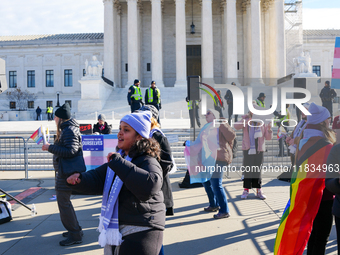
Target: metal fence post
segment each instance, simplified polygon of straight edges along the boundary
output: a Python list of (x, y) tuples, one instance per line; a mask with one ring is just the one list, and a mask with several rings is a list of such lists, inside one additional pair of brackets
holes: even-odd
[(23, 137), (24, 143), (24, 158), (25, 174), (25, 179), (28, 179), (28, 152), (27, 143)]

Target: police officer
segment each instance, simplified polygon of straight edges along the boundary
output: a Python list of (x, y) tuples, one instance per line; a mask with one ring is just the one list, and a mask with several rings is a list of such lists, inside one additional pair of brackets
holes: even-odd
[(332, 108), (333, 108), (332, 102), (333, 100), (337, 95), (337, 94), (334, 89), (331, 89), (330, 86), (330, 82), (326, 80), (324, 88), (321, 91), (319, 95), (322, 101), (322, 106), (326, 108), (327, 108), (330, 113), (331, 117), (333, 117), (333, 112)]
[(48, 120), (53, 120), (52, 113), (53, 115), (53, 107), (52, 106), (48, 106), (47, 108)]
[(137, 79), (134, 80), (134, 85), (130, 86), (128, 91), (127, 98), (129, 104), (131, 108), (131, 113), (132, 113), (140, 108), (144, 105), (144, 104), (142, 100), (142, 94), (140, 88), (140, 81)]
[[(156, 82), (152, 80), (151, 85), (145, 92), (145, 104), (148, 105), (152, 105), (159, 111), (161, 108), (161, 95), (160, 91), (156, 86)], [(158, 113), (158, 118), (157, 120), (160, 125), (160, 123), (159, 115)]]
[(256, 100), (255, 100), (257, 105), (263, 108), (265, 108), (265, 103), (264, 101), (266, 96), (265, 93), (261, 92)]
[[(201, 126), (199, 114), (199, 104), (198, 100), (189, 100), (187, 96), (186, 100), (188, 104), (189, 115), (190, 117), (191, 128), (194, 128), (195, 122), (195, 118), (196, 116), (196, 121), (199, 128)], [(193, 106), (193, 102), (195, 102), (195, 107), (194, 107)], [(194, 113), (194, 109), (192, 108), (195, 108), (195, 112)]]

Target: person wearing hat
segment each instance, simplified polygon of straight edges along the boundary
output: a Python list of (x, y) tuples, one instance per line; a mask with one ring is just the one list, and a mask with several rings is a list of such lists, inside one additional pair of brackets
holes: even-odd
[[(148, 105), (152, 105), (159, 111), (161, 108), (161, 95), (160, 91), (156, 86), (156, 82), (154, 81), (152, 81), (150, 86), (145, 92), (145, 104)], [(157, 120), (160, 125), (159, 113), (158, 116)]]
[(132, 113), (137, 110), (143, 105), (144, 105), (142, 98), (142, 95), (140, 87), (140, 81), (137, 79), (134, 80), (134, 85), (130, 86), (128, 91), (127, 98), (129, 104), (131, 109), (131, 113)]
[(111, 134), (112, 130), (112, 125), (110, 125), (106, 122), (106, 118), (104, 114), (99, 114), (98, 116), (98, 120), (97, 124), (94, 124), (93, 131), (93, 133), (102, 134)]
[(165, 206), (163, 202), (163, 195), (161, 188), (163, 181), (162, 169), (159, 163), (160, 155), (160, 149), (158, 144), (154, 139), (150, 139), (151, 115), (149, 111), (127, 114), (121, 119), (118, 137), (117, 152), (108, 153), (108, 162), (97, 168), (83, 173), (77, 173), (70, 176), (67, 181), (74, 190), (84, 192), (88, 194), (103, 194), (102, 206), (98, 231), (100, 232), (99, 243), (104, 249), (104, 254), (112, 254), (129, 255), (133, 254), (148, 255), (158, 255), (162, 246), (165, 221)]
[[(301, 115), (302, 119), (300, 121), (289, 136), (287, 136), (286, 140), (286, 144), (290, 147), (288, 147), (290, 155), (291, 163), (291, 168), (290, 166), (289, 172), (285, 172), (281, 174), (281, 175), (277, 177), (279, 180), (286, 181), (290, 182), (291, 176), (295, 162), (295, 155), (297, 147), (298, 141), (299, 143), (300, 136), (307, 125), (307, 117), (301, 110)], [(304, 103), (303, 106), (308, 110), (310, 104), (308, 103)]]
[[(337, 94), (334, 89), (331, 89), (330, 85), (330, 81), (326, 81), (325, 84), (324, 88), (321, 91), (319, 95), (322, 101), (322, 106), (326, 108), (327, 108), (330, 113), (331, 117), (333, 116), (333, 100), (337, 95)], [(332, 121), (331, 122), (332, 124)]]
[[(278, 233), (286, 232), (285, 226), (291, 226), (287, 231), (287, 237), (296, 239), (295, 243), (300, 245), (295, 247), (295, 250), (303, 251), (308, 240), (307, 249), (307, 254), (325, 254), (326, 245), (331, 231), (333, 218), (332, 216), (333, 194), (325, 188), (325, 181), (326, 173), (329, 162), (333, 163), (338, 162), (339, 154), (334, 155), (332, 160), (328, 157), (333, 157), (330, 153), (335, 142), (335, 134), (329, 127), (331, 117), (329, 111), (324, 107), (311, 103), (308, 110), (311, 114), (307, 116), (307, 125), (300, 136), (297, 146), (295, 167), (296, 171), (292, 174), (292, 178), (290, 186), (290, 205), (287, 209), (288, 214), (286, 223), (279, 226)], [(289, 254), (289, 247), (280, 246), (282, 254)], [(339, 172), (337, 172), (337, 182), (339, 177)], [(299, 221), (301, 224), (294, 224)], [(333, 166), (335, 171), (335, 164)]]
[(82, 229), (79, 224), (72, 203), (70, 199), (72, 192), (71, 188), (67, 186), (66, 179), (61, 172), (59, 165), (60, 160), (63, 158), (72, 158), (83, 154), (79, 125), (77, 121), (71, 117), (70, 105), (66, 103), (56, 110), (54, 119), (57, 127), (57, 133), (54, 145), (47, 143), (42, 146), (42, 150), (47, 151), (53, 154), (53, 163), (56, 177), (55, 186), (58, 207), (59, 209), (61, 222), (67, 231), (62, 234), (66, 239), (58, 243), (62, 246), (67, 246), (81, 243), (83, 234)]
[[(229, 125), (231, 125), (231, 121), (233, 113), (233, 96), (231, 91), (229, 90), (228, 90), (225, 95), (225, 97), (224, 97), (227, 103), (228, 107), (228, 121)], [(238, 115), (235, 115), (235, 122), (239, 121), (238, 120)], [(237, 83), (233, 82), (230, 84), (236, 86), (236, 84)]]
[(265, 103), (264, 101), (266, 96), (265, 93), (261, 92), (258, 97), (255, 101), (257, 105), (263, 108), (265, 108)]

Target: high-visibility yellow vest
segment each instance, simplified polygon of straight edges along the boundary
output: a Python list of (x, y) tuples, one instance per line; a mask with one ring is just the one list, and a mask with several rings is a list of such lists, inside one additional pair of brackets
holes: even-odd
[[(191, 99), (188, 103), (188, 110), (191, 110), (192, 108), (192, 101)], [(196, 104), (197, 107), (199, 104), (197, 101), (198, 100), (195, 100)]]
[(261, 107), (265, 108), (265, 103), (257, 99), (256, 98), (256, 103)]
[(280, 121), (281, 122), (285, 120), (286, 119), (290, 119), (290, 115), (288, 109), (286, 109), (286, 115), (279, 119)]
[(133, 86), (134, 90), (134, 94), (131, 95), (131, 98), (134, 98), (136, 100), (142, 100), (142, 94), (140, 88), (141, 87)]
[(47, 107), (47, 113), (52, 113), (53, 112), (53, 108), (51, 107)]
[[(148, 102), (151, 103), (153, 102), (153, 90), (151, 87), (147, 90), (148, 92)], [(160, 104), (160, 91), (157, 87), (156, 89), (156, 93), (158, 97), (157, 105), (158, 104)]]

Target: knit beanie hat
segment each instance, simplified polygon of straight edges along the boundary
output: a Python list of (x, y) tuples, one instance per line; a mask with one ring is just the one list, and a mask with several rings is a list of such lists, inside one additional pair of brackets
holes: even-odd
[(144, 105), (138, 110), (141, 111), (150, 111), (152, 113), (152, 117), (156, 119), (157, 121), (158, 119), (159, 112), (158, 110), (155, 106), (151, 105)]
[(107, 117), (103, 114), (99, 114), (98, 116), (98, 120), (101, 120), (105, 122), (106, 118)]
[(142, 111), (144, 112), (135, 112), (124, 116), (121, 120), (121, 122), (124, 122), (131, 126), (135, 131), (145, 138), (149, 138), (150, 131), (151, 127), (151, 112), (147, 111)]
[(209, 109), (207, 109), (207, 114), (209, 112), (213, 113), (213, 114), (217, 120), (219, 117), (219, 112), (215, 110)]
[(70, 107), (68, 103), (63, 104), (60, 108), (58, 108), (55, 112), (55, 116), (56, 116), (62, 119), (70, 119), (71, 117), (71, 112)]
[(307, 115), (307, 124), (318, 124), (324, 121), (330, 117), (332, 117), (331, 116), (327, 108), (314, 104), (316, 103), (311, 103), (308, 109), (308, 110), (311, 114), (312, 115)]

